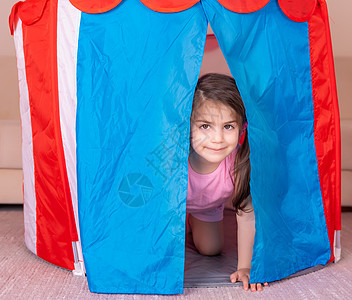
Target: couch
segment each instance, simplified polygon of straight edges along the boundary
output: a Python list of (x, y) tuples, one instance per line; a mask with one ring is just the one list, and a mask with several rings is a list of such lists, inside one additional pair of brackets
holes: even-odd
[(21, 125), (20, 121), (18, 87), (16, 60), (15, 56), (0, 56), (0, 89), (2, 92), (0, 98), (0, 204), (22, 204), (23, 202), (22, 175), (21, 138)]
[[(16, 60), (14, 56), (0, 56), (0, 88), (3, 92), (0, 98), (0, 203), (15, 204), (23, 203), (22, 188), (21, 136), (21, 129), (19, 113), (19, 108)], [(341, 118), (342, 162), (342, 206), (348, 207), (352, 207), (352, 103), (349, 102), (350, 92), (350, 84), (352, 81), (352, 57), (336, 57), (335, 63)], [(216, 42), (210, 32), (206, 47), (205, 59), (202, 67), (201, 74), (209, 72), (221, 72), (229, 74), (229, 71)]]

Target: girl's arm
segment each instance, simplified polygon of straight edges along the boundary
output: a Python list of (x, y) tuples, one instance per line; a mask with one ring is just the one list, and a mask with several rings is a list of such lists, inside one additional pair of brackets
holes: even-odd
[(249, 211), (247, 212), (240, 211), (236, 214), (237, 224), (237, 233), (238, 255), (238, 264), (237, 269), (251, 269), (251, 261), (253, 252), (253, 248), (255, 232), (255, 218), (251, 201), (248, 201), (248, 203), (246, 206), (245, 211)]
[[(238, 258), (238, 262), (237, 271), (230, 276), (231, 282), (241, 281), (243, 282), (243, 286), (246, 291), (249, 287), (249, 276), (251, 265), (251, 261), (253, 252), (253, 248), (255, 232), (255, 218), (251, 200), (250, 198), (248, 202), (245, 209), (246, 212), (240, 211), (236, 214), (237, 222)], [(259, 290), (257, 291), (262, 291), (262, 285), (259, 283), (255, 284), (251, 284), (251, 290), (254, 291)], [(263, 284), (267, 286), (267, 283)]]

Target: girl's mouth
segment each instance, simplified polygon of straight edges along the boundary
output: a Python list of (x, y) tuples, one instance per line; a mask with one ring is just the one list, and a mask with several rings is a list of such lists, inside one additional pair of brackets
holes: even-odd
[(215, 152), (220, 152), (226, 148), (213, 149), (215, 148), (206, 148), (209, 150)]

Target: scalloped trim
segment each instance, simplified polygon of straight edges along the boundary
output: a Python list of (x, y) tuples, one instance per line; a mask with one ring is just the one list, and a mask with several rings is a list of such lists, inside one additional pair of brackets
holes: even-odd
[[(25, 25), (31, 25), (40, 19), (42, 15), (48, 0), (30, 0), (32, 1), (19, 2), (14, 5), (9, 18), (9, 22), (11, 34), (13, 34), (15, 17), (17, 14)], [(317, 0), (293, 0), (277, 0), (281, 9), (287, 17), (296, 22), (304, 22), (309, 20), (313, 14), (317, 5)], [(190, 8), (201, 0), (182, 0), (174, 1), (170, 0), (166, 1), (160, 0), (140, 0), (145, 6), (154, 11), (165, 13), (171, 13), (183, 11)], [(120, 4), (123, 0), (69, 0), (72, 5), (82, 12), (93, 14), (106, 12), (114, 8)], [(238, 13), (249, 13), (257, 11), (261, 9), (268, 4), (270, 0), (217, 0), (222, 6), (231, 11)]]
[(71, 4), (79, 10), (83, 12), (92, 14), (103, 13), (111, 10), (120, 4), (122, 0), (99, 0), (101, 1), (93, 0), (69, 0)]
[[(170, 13), (183, 11), (193, 6), (197, 3), (201, 1), (199, 0), (193, 0), (191, 1), (187, 0), (183, 0), (181, 4), (178, 3), (176, 4), (171, 5), (167, 7), (162, 5), (166, 1), (150, 0), (140, 0), (144, 5), (152, 10), (159, 12), (166, 13)], [(160, 5), (156, 5), (159, 1)]]
[(234, 12), (239, 13), (249, 13), (257, 11), (261, 9), (268, 4), (270, 0), (235, 0), (237, 1), (231, 0), (217, 0), (219, 3), (227, 9)]
[[(292, 2), (292, 0), (278, 0), (279, 5), (281, 9), (288, 18), (296, 22), (305, 22), (309, 20), (312, 16), (314, 12), (317, 5), (317, 0), (295, 0), (295, 5), (293, 8)], [(301, 8), (300, 10), (294, 9), (295, 8)], [(306, 9), (302, 9), (305, 7), (306, 7)]]
[[(318, 0), (278, 0), (280, 7), (286, 16), (292, 20), (298, 22), (303, 22), (308, 21), (313, 14)], [(140, 0), (145, 6), (154, 11), (164, 13), (173, 13), (186, 10), (198, 3), (201, 0), (180, 0), (176, 1), (168, 0), (169, 1), (161, 0)], [(104, 13), (114, 8), (120, 4), (122, 0), (69, 0), (71, 4), (81, 11), (87, 13)], [(217, 0), (222, 6), (231, 11), (238, 13), (251, 13), (259, 10), (268, 4), (270, 0)], [(44, 0), (35, 0), (39, 2)]]
[[(114, 8), (120, 4), (122, 0), (103, 0), (99, 1), (93, 0), (69, 0), (71, 4), (81, 11), (87, 13), (95, 14), (96, 13), (103, 13), (108, 11)], [(140, 0), (145, 6), (154, 11), (165, 13), (169, 13), (178, 12), (185, 10), (193, 6), (201, 0), (187, 0), (179, 1), (168, 1), (169, 5), (165, 5), (165, 1), (151, 0)]]

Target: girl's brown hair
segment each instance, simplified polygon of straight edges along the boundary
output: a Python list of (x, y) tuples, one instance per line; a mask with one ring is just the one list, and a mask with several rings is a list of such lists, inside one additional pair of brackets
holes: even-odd
[[(232, 77), (222, 74), (210, 73), (203, 76), (199, 79), (196, 87), (193, 101), (192, 110), (198, 106), (204, 100), (218, 101), (232, 108), (237, 113), (240, 118), (240, 134), (242, 131), (243, 125), (247, 122), (244, 105), (235, 81)], [(247, 132), (245, 129), (244, 134), (244, 140), (237, 152), (234, 164), (234, 172), (233, 177), (234, 191), (232, 195), (232, 203), (236, 213), (240, 210), (244, 211), (246, 204), (247, 204), (246, 200), (250, 193), (250, 169), (249, 152), (250, 154)]]

